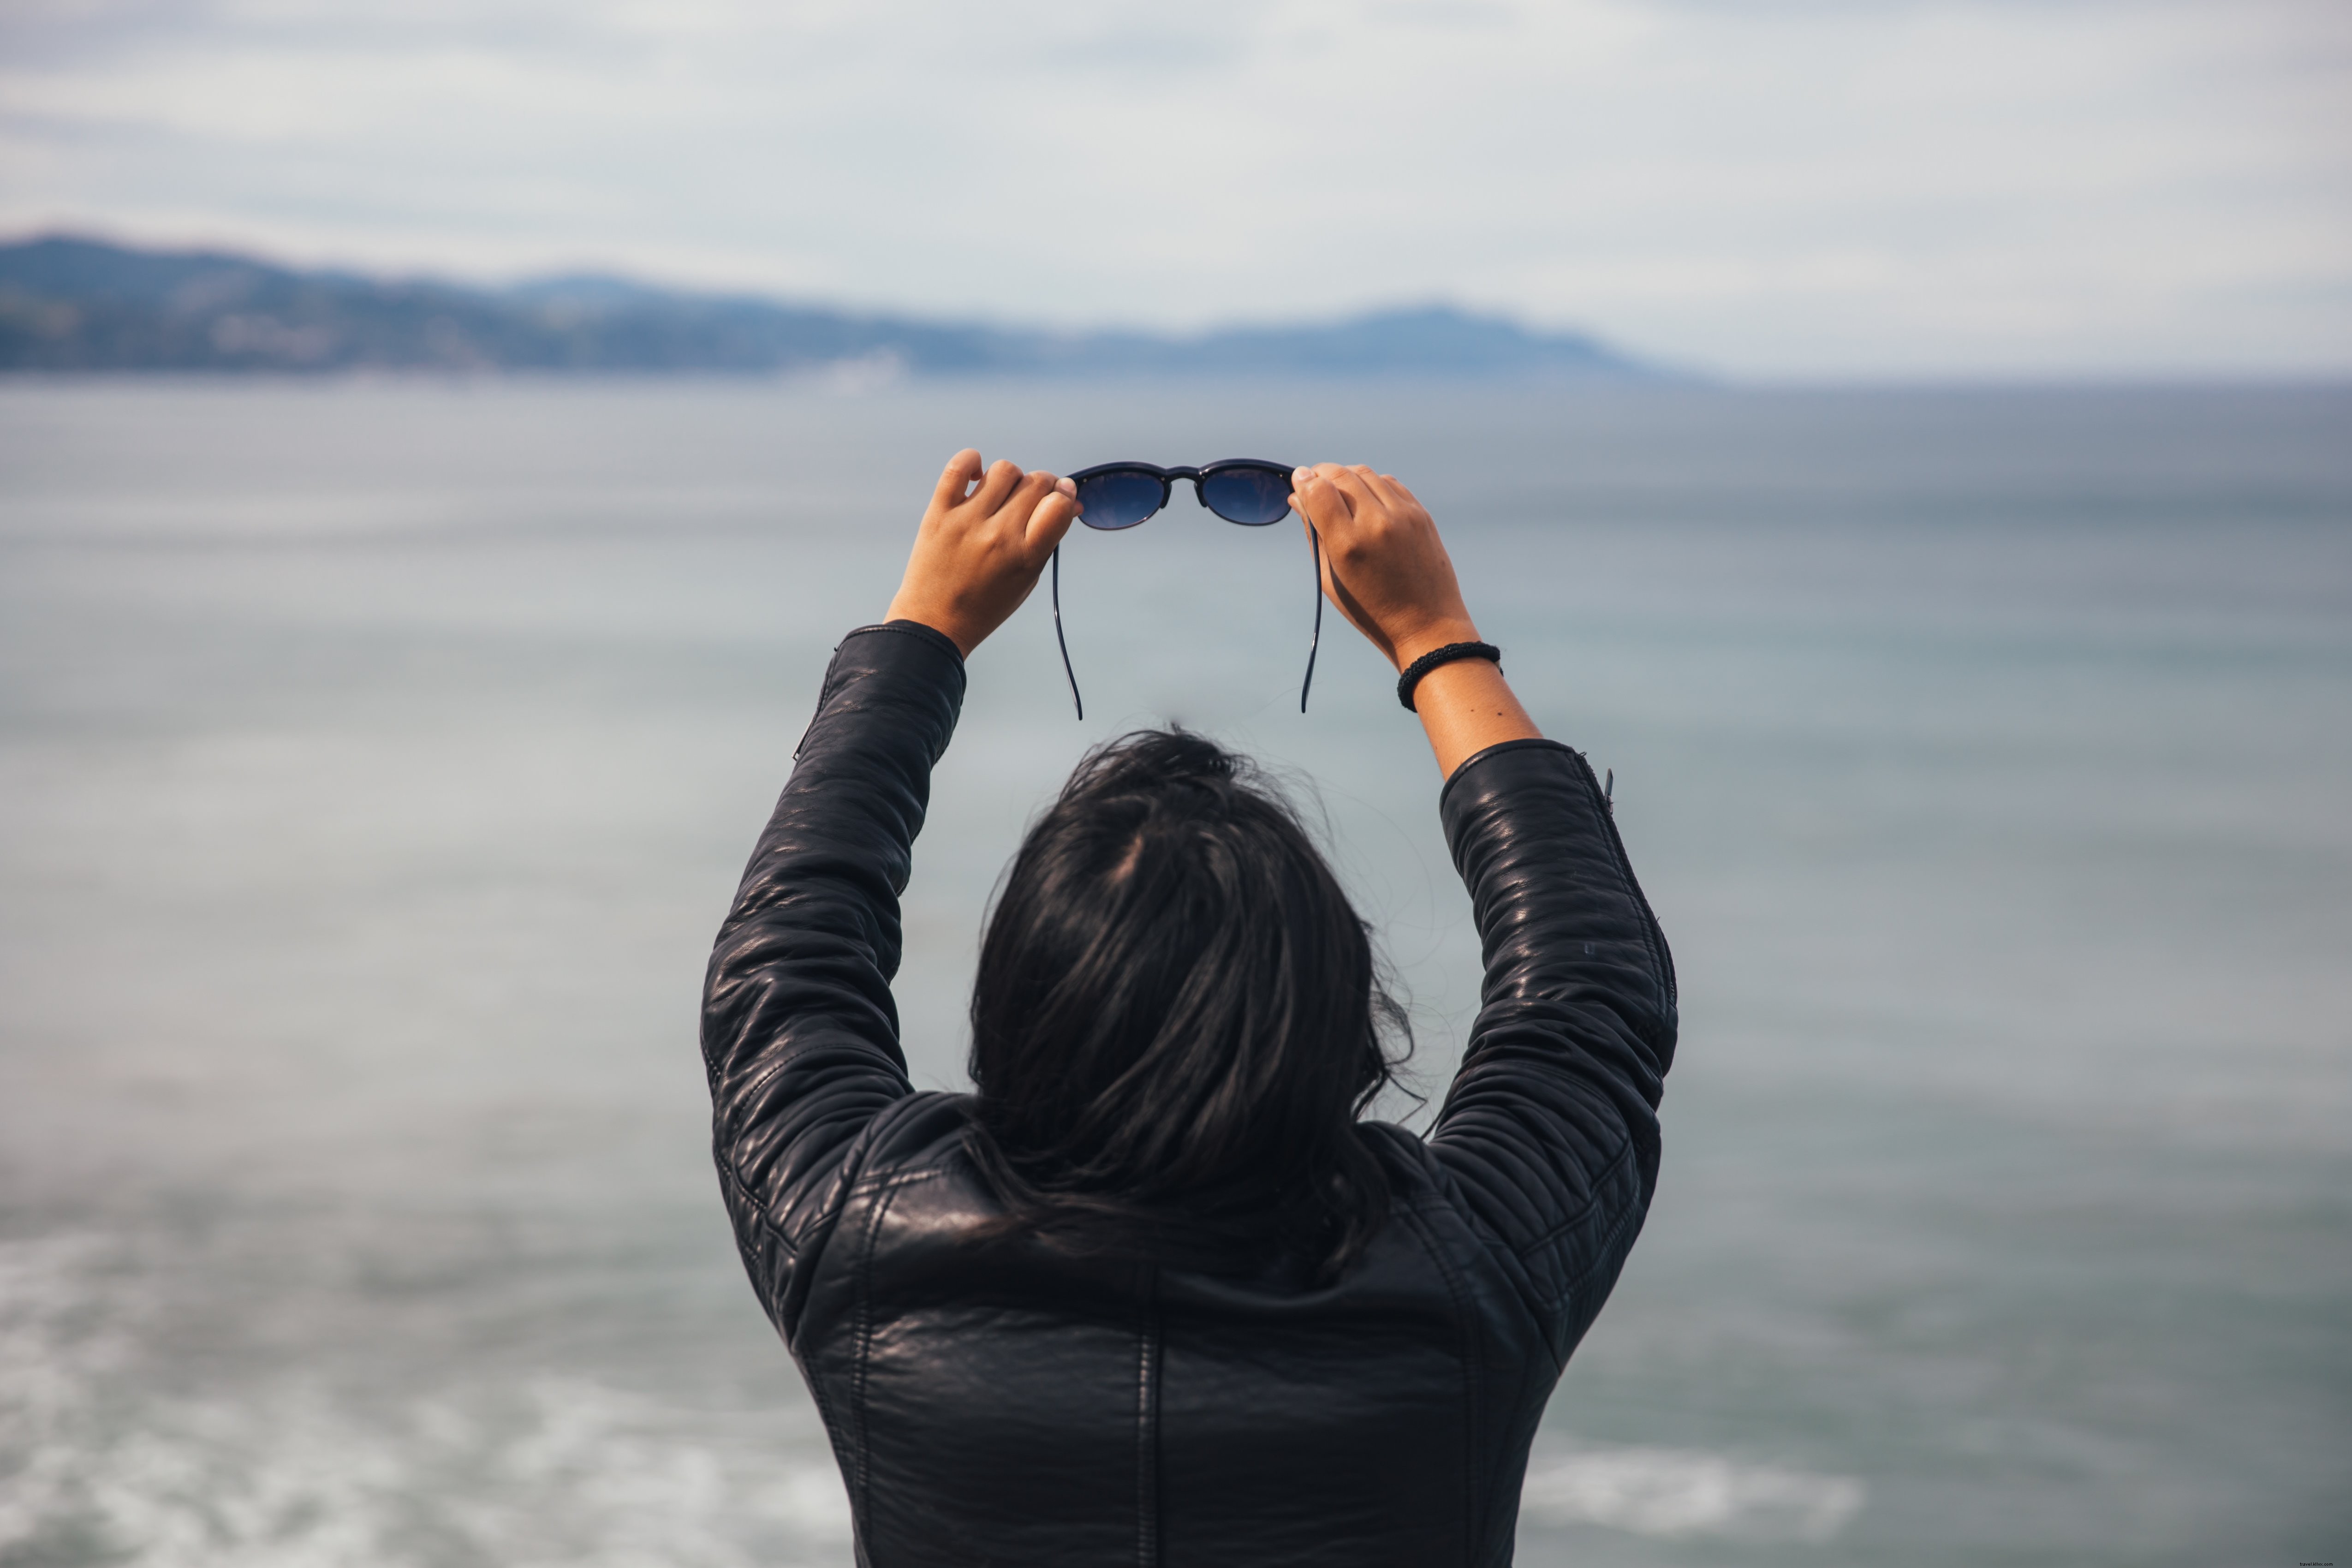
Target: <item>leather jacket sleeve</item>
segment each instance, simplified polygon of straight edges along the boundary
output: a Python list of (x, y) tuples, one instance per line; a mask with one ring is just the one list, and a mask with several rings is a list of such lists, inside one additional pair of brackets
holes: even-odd
[(1444, 788), (1440, 813), (1455, 863), (1471, 894), (1486, 965), (1481, 1005), (1461, 1067), (1427, 1142), (1473, 1225), (1505, 1252), (1563, 1360), (1605, 1300), (1638, 1231), (1654, 1189), (1661, 1148), (1656, 1110), (1677, 1037), (1673, 963), (1663, 934), (1628, 865), (1609, 805), (1583, 756), (1556, 742), (1531, 739), (1492, 747), (1462, 763)]
[(910, 1094), (890, 984), (902, 955), (899, 902), (928, 803), (929, 774), (954, 731), (966, 682), (961, 655), (948, 637), (916, 622), (899, 621), (853, 631), (837, 648), (794, 768), (756, 849), (714, 948), (706, 980), (701, 1037), (712, 1100), (714, 1154), (741, 1253), (763, 1306), (790, 1337), (795, 1270), (839, 1212), (859, 1140), (884, 1110)]

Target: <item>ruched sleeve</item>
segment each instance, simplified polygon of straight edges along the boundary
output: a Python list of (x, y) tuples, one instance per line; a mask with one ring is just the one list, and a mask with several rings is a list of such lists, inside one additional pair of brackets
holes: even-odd
[(1553, 742), (1512, 741), (1474, 755), (1452, 774), (1441, 797), (1441, 816), (1455, 864), (1471, 895), (1485, 962), (1482, 1003), (1461, 1067), (1429, 1137), (1429, 1147), (1475, 1226), (1510, 1254), (1561, 1359), (1582, 1335), (1613, 1285), (1654, 1194), (1661, 1150), (1656, 1110), (1677, 1037), (1674, 965), (1662, 931), (1629, 866), (1607, 801), (1582, 755)]
[(952, 642), (930, 628), (904, 620), (856, 630), (837, 647), (794, 767), (717, 939), (706, 977), (701, 1037), (713, 1108), (714, 1154), (743, 1259), (763, 1305), (791, 1340), (797, 1265), (818, 1246), (845, 1198), (859, 1140), (880, 1113), (910, 1093), (890, 984), (902, 956), (899, 903), (928, 802), (930, 771), (951, 738), (964, 689), (963, 663)]

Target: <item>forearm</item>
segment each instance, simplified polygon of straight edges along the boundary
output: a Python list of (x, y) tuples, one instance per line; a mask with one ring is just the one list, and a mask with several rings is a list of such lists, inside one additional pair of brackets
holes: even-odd
[[(1514, 694), (1498, 663), (1470, 657), (1440, 665), (1423, 675), (1413, 689), (1413, 704), (1442, 773), (1449, 779), (1464, 761), (1488, 748), (1514, 740), (1540, 738), (1541, 731)], [(1395, 646), (1392, 656), (1401, 672), (1425, 653), (1451, 643), (1481, 640), (1466, 618), (1460, 626), (1435, 628)]]

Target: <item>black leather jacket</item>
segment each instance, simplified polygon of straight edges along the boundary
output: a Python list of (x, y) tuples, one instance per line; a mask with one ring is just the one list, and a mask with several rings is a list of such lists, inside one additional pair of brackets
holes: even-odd
[(898, 906), (934, 764), (951, 738), (965, 683), (954, 645), (929, 628), (903, 621), (852, 633), (835, 651), (814, 721), (715, 947), (702, 1027), (722, 1189), (751, 1282), (814, 1390), (849, 1490), (862, 1565), (1149, 1566), (1507, 1564), (1529, 1442), (1564, 1363), (1612, 1288), (1653, 1194), (1660, 1150), (1655, 1110), (1676, 1033), (1673, 965), (1591, 771), (1579, 752), (1541, 740), (1501, 744), (1462, 763), (1440, 795), (1441, 816), (1485, 946), (1484, 1001), (1460, 1071), (1427, 1138), (1382, 1123), (1363, 1125), (1398, 1194), (1389, 1224), (1336, 1285), (1312, 1286), (1296, 1268), (1238, 1276), (1070, 1256), (1029, 1237), (975, 1235), (1001, 1212), (963, 1151), (969, 1097), (910, 1089), (889, 984), (902, 951)]

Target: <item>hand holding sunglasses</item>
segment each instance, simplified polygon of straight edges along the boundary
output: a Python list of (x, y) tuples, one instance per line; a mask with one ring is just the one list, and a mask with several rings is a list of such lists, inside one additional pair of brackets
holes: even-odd
[(1325, 590), (1342, 612), (1399, 670), (1398, 700), (1419, 717), (1441, 769), (1449, 778), (1465, 760), (1491, 746), (1541, 736), (1501, 672), (1501, 650), (1481, 639), (1463, 597), (1452, 562), (1430, 511), (1395, 478), (1364, 467), (1323, 463), (1297, 471), (1293, 501), (1317, 534)]
[[(1136, 461), (1097, 465), (1072, 474), (1080, 521), (1097, 531), (1114, 531), (1133, 528), (1162, 510), (1170, 501), (1176, 479), (1191, 480), (1198, 503), (1223, 520), (1246, 527), (1265, 527), (1289, 515), (1294, 466), (1260, 459), (1223, 459), (1205, 466), (1164, 468)], [(1311, 521), (1308, 530), (1315, 556), (1315, 611), (1306, 672), (1301, 689), (1301, 712), (1306, 710), (1318, 647), (1322, 603), (1320, 544)], [(1052, 554), (1052, 598), (1056, 637), (1077, 715), (1083, 720), (1083, 705), (1063, 630), (1059, 602), (1059, 547)]]
[(885, 617), (918, 621), (947, 636), (966, 658), (1025, 600), (1076, 516), (1075, 484), (1045, 471), (1024, 472), (1008, 460), (984, 466), (980, 453), (968, 447), (949, 460), (922, 518), (901, 584)]

